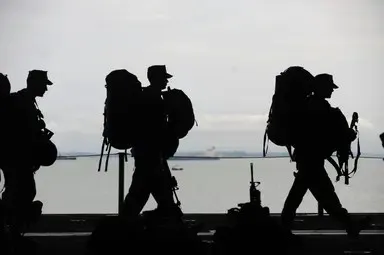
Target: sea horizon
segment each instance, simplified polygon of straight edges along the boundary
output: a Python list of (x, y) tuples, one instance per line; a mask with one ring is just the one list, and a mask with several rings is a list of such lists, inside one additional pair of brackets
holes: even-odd
[[(225, 213), (229, 209), (249, 200), (250, 164), (253, 163), (255, 181), (261, 182), (259, 189), (261, 190), (262, 204), (269, 207), (272, 213), (279, 213), (294, 179), (295, 164), (288, 157), (282, 158), (240, 158), (213, 160), (173, 160), (169, 161), (170, 168), (179, 169), (171, 172), (177, 179), (179, 189), (177, 193), (185, 213)], [(44, 204), (43, 213), (52, 214), (84, 214), (117, 213), (118, 206), (119, 161), (116, 156), (109, 160), (107, 173), (104, 159), (100, 171), (98, 171), (99, 157), (80, 157), (76, 160), (58, 160), (52, 166), (40, 168), (35, 175), (37, 187), (37, 200), (41, 200)], [(335, 170), (326, 162), (326, 170), (343, 205), (351, 212), (384, 212), (384, 189), (382, 183), (384, 176), (384, 162), (380, 159), (363, 159), (359, 160), (357, 173), (349, 180), (350, 184), (345, 186), (343, 177), (337, 183)], [(308, 191), (298, 211), (298, 212), (313, 213), (317, 212), (317, 202)], [(124, 165), (124, 195), (128, 192), (134, 167), (134, 160), (130, 157)], [(156, 204), (152, 196), (143, 210), (154, 209)], [(353, 165), (352, 158), (349, 165)]]

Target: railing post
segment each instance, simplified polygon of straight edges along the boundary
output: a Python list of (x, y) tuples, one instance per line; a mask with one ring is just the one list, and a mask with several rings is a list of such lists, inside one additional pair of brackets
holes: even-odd
[(324, 212), (323, 208), (319, 202), (318, 203), (318, 216), (324, 216)]
[(118, 183), (118, 214), (120, 215), (122, 211), (123, 207), (124, 199), (124, 184), (125, 176), (124, 178), (125, 162), (125, 153), (121, 152), (118, 153), (119, 158), (119, 162)]

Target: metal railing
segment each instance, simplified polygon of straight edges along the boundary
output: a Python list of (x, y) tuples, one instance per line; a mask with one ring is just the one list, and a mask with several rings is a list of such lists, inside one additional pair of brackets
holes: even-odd
[(125, 153), (118, 153), (119, 158), (119, 162), (118, 181), (118, 214), (120, 215), (122, 211), (124, 200), (124, 191), (125, 167)]
[[(124, 200), (124, 191), (125, 185), (124, 181), (125, 177), (125, 164), (126, 154), (123, 152), (119, 152), (115, 154), (110, 154), (113, 155), (118, 155), (118, 163), (119, 161), (118, 168), (118, 213), (120, 214), (122, 211)], [(256, 159), (269, 158), (287, 158), (290, 156), (288, 155), (286, 156), (275, 156), (261, 157), (263, 156), (257, 157), (258, 156), (251, 157), (253, 156), (245, 157), (215, 157), (213, 158), (226, 159), (231, 159), (247, 158), (251, 159), (252, 158)], [(319, 202), (318, 204), (317, 202), (317, 215), (321, 217), (322, 216), (324, 216), (324, 209)], [(383, 159), (382, 157), (376, 156), (362, 156), (359, 158), (379, 159)], [(187, 158), (204, 158), (204, 157), (198, 157), (191, 156)], [(97, 156), (95, 155), (81, 155), (84, 156)], [(183, 159), (186, 156), (182, 156)], [(209, 158), (210, 157), (206, 157), (205, 158)], [(177, 155), (176, 157), (173, 158), (177, 158)]]

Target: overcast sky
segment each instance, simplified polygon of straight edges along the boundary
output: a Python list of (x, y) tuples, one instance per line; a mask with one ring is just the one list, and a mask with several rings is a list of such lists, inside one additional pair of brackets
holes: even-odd
[[(301, 65), (314, 74), (326, 72), (334, 75), (334, 82), (340, 86), (330, 101), (335, 106), (339, 106), (349, 119), (354, 111), (359, 112), (362, 152), (383, 152), (377, 135), (384, 131), (383, 103), (384, 29), (384, 0), (299, 0), (295, 1), (275, 0), (262, 1), (250, 0), (231, 1), (227, 0), (62, 0), (0, 0), (0, 72), (7, 74), (15, 91), (25, 87), (28, 71), (34, 69), (48, 70), (49, 77), (54, 84), (39, 102), (49, 128), (55, 132), (54, 139), (60, 151), (87, 151), (98, 152), (101, 144), (102, 117), (105, 95), (105, 76), (113, 69), (124, 68), (137, 75), (143, 84), (147, 86), (146, 71), (148, 66), (155, 64), (166, 64), (169, 72), (174, 75), (168, 85), (183, 89), (193, 101), (199, 126), (194, 128), (188, 137), (182, 140), (179, 150), (204, 149), (214, 145), (219, 149), (241, 149), (261, 152), (266, 119), (274, 89), (275, 76), (288, 67), (294, 65)], [(271, 145), (271, 150), (279, 150), (276, 146)]]

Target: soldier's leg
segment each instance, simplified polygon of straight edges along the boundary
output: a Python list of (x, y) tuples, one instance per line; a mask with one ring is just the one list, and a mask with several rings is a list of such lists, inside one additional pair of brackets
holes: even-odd
[(150, 165), (146, 164), (145, 160), (141, 159), (135, 159), (135, 169), (132, 178), (131, 185), (129, 189), (128, 193), (125, 198), (123, 207), (123, 211), (122, 213), (124, 217), (134, 217), (138, 216), (144, 207), (148, 200), (150, 195), (150, 184), (151, 176), (150, 169)]
[(327, 173), (324, 167), (324, 164), (317, 164), (313, 166), (313, 177), (309, 181), (309, 188), (311, 192), (316, 199), (328, 213), (331, 216), (338, 220), (346, 227), (351, 224), (351, 219), (349, 214), (347, 210), (343, 208), (339, 199), (335, 191), (334, 186)]
[(22, 232), (29, 223), (30, 215), (31, 211), (32, 203), (36, 195), (36, 186), (33, 173), (25, 169), (12, 169), (12, 171), (7, 171), (7, 174), (5, 176), (5, 190), (3, 193), (3, 198), (4, 206), (6, 213), (6, 220), (8, 224), (10, 224), (15, 232), (18, 233)]
[(329, 214), (332, 217), (340, 221), (343, 226), (347, 232), (348, 236), (354, 238), (358, 237), (360, 231), (369, 225), (370, 221), (370, 217), (365, 217), (361, 219), (357, 220), (353, 220), (347, 210), (342, 206), (340, 201), (336, 193), (333, 185), (324, 167), (324, 163), (314, 166), (314, 176), (313, 180), (310, 184), (310, 190), (315, 197), (318, 201)]
[(289, 229), (291, 229), (291, 226), (296, 215), (296, 212), (302, 201), (308, 189), (305, 172), (304, 170), (301, 171), (299, 170), (294, 180), (293, 184), (285, 201), (283, 209), (281, 215), (282, 224)]
[(152, 180), (152, 184), (151, 188), (152, 194), (158, 205), (158, 208), (169, 208), (174, 206), (175, 204), (173, 197), (173, 195), (171, 183), (171, 177), (169, 172), (168, 174), (166, 167), (163, 162), (163, 161), (160, 160), (156, 166), (153, 176)]

